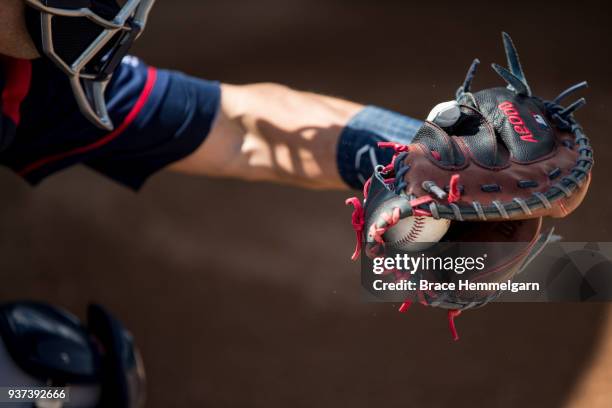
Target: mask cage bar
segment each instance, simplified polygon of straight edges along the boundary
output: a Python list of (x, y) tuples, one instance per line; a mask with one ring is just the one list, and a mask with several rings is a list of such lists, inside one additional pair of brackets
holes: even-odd
[[(134, 41), (142, 33), (147, 22), (150, 11), (156, 0), (128, 0), (112, 20), (105, 19), (87, 8), (73, 9), (64, 9), (45, 5), (42, 0), (25, 0), (27, 4), (41, 12), (41, 27), (42, 47), (45, 54), (65, 73), (69, 76), (72, 89), (79, 108), (84, 116), (95, 125), (105, 130), (112, 131), (114, 127), (107, 110), (104, 93), (110, 79), (110, 75), (100, 78), (95, 74), (83, 72), (86, 66), (115, 36), (119, 31), (137, 31)], [(52, 31), (52, 21), (54, 16), (85, 18), (101, 26), (103, 30), (81, 55), (71, 63), (67, 63), (55, 52)]]

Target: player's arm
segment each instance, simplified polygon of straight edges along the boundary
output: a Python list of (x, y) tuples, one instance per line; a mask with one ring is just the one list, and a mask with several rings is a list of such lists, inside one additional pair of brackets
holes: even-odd
[(373, 107), (366, 108), (362, 105), (337, 98), (294, 90), (278, 84), (263, 83), (242, 86), (222, 85), (220, 110), (212, 130), (202, 145), (191, 155), (172, 165), (171, 169), (184, 173), (276, 182), (313, 188), (347, 188), (347, 184), (357, 187), (372, 169), (372, 152), (363, 149), (366, 144), (373, 145), (386, 137), (404, 136), (406, 142), (416, 130), (420, 123), (409, 118)]
[[(54, 68), (40, 60), (31, 64), (31, 80), (38, 85), (31, 87), (23, 117), (37, 120), (24, 120), (20, 126), (34, 137), (17, 139), (0, 159), (0, 163), (9, 166), (32, 183), (37, 183), (49, 175), (77, 163), (82, 163), (133, 189), (138, 189), (153, 174), (166, 166), (185, 173), (277, 182), (315, 188), (361, 187), (377, 163), (387, 163), (389, 154), (374, 148), (378, 141), (387, 140), (409, 143), (421, 123), (408, 117), (378, 108), (368, 107), (335, 98), (298, 91), (276, 84), (258, 84), (241, 86), (221, 85), (174, 72), (149, 67), (130, 56), (117, 69), (105, 93), (109, 114), (118, 128), (107, 134), (85, 122), (77, 110), (64, 77), (56, 77)], [(0, 12), (0, 23), (6, 30), (0, 30), (0, 53), (17, 58), (33, 58), (38, 54), (24, 23), (23, 0), (7, 0)], [(63, 99), (53, 110), (45, 105), (44, 87), (54, 88), (56, 100)], [(46, 124), (43, 129), (34, 128), (37, 123)]]
[(276, 182), (316, 188), (347, 188), (338, 172), (336, 161), (338, 139), (344, 127), (355, 114), (363, 109), (362, 105), (340, 99), (307, 92), (300, 92), (278, 84), (263, 83), (242, 86), (222, 85), (221, 104), (215, 124), (207, 138), (198, 150), (170, 167), (174, 170), (186, 173)]

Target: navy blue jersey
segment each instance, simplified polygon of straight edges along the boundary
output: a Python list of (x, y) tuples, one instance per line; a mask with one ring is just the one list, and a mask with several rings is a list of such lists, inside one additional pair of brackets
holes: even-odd
[(0, 134), (0, 164), (8, 167), (35, 185), (49, 175), (73, 165), (81, 163), (133, 189), (139, 189), (148, 177), (165, 166), (187, 156), (200, 146), (210, 130), (219, 108), (220, 98), (220, 84), (190, 77), (181, 73), (157, 69), (146, 65), (136, 57), (127, 56), (119, 66), (107, 88), (106, 95), (109, 114), (115, 126), (115, 131), (109, 132), (99, 129), (82, 116), (72, 93), (68, 78), (53, 64), (43, 59), (29, 61), (0, 57), (0, 97), (1, 111)]

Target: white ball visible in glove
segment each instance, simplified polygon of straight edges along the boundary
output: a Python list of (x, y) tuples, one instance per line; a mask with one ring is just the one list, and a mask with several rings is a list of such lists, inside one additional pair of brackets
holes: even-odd
[(450, 227), (450, 220), (446, 219), (437, 219), (426, 216), (411, 216), (402, 219), (383, 234), (383, 239), (388, 247), (394, 249), (408, 251), (423, 251), (442, 239)]
[(447, 101), (449, 102), (444, 102), (437, 105), (433, 108), (427, 117), (427, 120), (436, 124), (441, 127), (448, 127), (454, 125), (458, 121), (461, 114), (458, 103), (455, 101)]

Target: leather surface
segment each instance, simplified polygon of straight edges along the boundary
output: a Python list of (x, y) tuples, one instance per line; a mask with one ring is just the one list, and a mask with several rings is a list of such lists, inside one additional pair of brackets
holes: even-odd
[[(461, 99), (474, 106), (462, 105), (462, 117), (455, 127), (443, 129), (430, 122), (424, 124), (403, 163), (409, 170), (404, 177), (408, 184), (404, 193), (418, 197), (430, 194), (422, 186), (423, 181), (432, 181), (442, 188), (448, 187), (451, 176), (459, 173), (462, 196), (455, 204), (467, 213), (466, 219), (478, 219), (473, 203), (478, 201), (483, 207), (488, 220), (503, 219), (502, 214), (492, 205), (494, 201), (506, 204), (510, 218), (516, 219), (546, 216), (563, 217), (575, 209), (583, 199), (590, 181), (589, 173), (578, 187), (564, 181), (564, 186), (574, 190), (569, 198), (557, 187), (564, 177), (582, 176), (574, 170), (580, 155), (574, 134), (562, 131), (555, 127), (537, 98), (527, 98), (502, 88), (492, 88)], [(452, 211), (448, 210), (448, 201), (434, 198), (439, 204), (447, 207), (439, 212), (441, 217), (454, 219)], [(531, 210), (531, 215), (522, 210), (515, 198), (526, 200)], [(543, 193), (552, 204), (550, 209), (533, 194)]]

